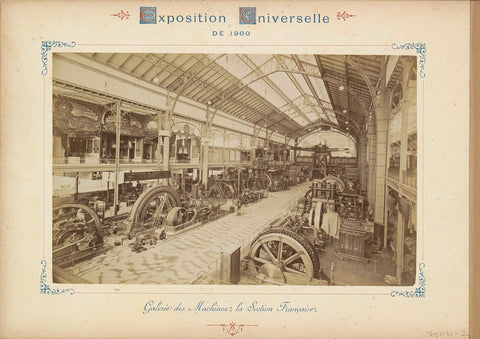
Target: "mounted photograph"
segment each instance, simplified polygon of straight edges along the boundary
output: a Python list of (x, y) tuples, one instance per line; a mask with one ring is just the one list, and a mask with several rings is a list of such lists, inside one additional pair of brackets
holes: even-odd
[(58, 284), (227, 285), (394, 286), (413, 286), (420, 269), (417, 254), (417, 179), (417, 56), (405, 55), (119, 53), (73, 53), (53, 52), (52, 57), (51, 109), (52, 143), (52, 181), (51, 250), (53, 282)]

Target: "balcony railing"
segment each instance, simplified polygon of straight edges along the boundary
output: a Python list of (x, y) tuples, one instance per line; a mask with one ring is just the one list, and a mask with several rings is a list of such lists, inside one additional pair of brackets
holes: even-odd
[(417, 174), (416, 170), (408, 170), (407, 169), (406, 174), (404, 177), (404, 184), (412, 188), (416, 189), (417, 187)]
[(198, 164), (200, 163), (200, 159), (196, 158), (192, 159), (180, 159), (170, 158), (170, 164)]
[[(416, 189), (417, 187), (417, 174), (416, 170), (409, 170), (405, 171), (402, 171), (402, 179), (401, 184)], [(389, 168), (388, 171), (388, 177), (399, 182), (400, 182), (400, 172), (398, 168)]]
[[(115, 164), (115, 158), (109, 158), (87, 157), (67, 157), (65, 158), (53, 158), (52, 161), (53, 164)], [(149, 164), (156, 163), (155, 159), (138, 159), (133, 158), (133, 159), (122, 158), (119, 162), (121, 164)]]
[(397, 168), (388, 168), (388, 177), (397, 181), (399, 181), (399, 169)]
[[(92, 165), (101, 165), (106, 164), (115, 165), (115, 158), (82, 157), (67, 157), (65, 158), (53, 158), (51, 162), (55, 165), (71, 164)], [(123, 158), (118, 162), (121, 164), (156, 164), (159, 162), (155, 159), (133, 159)], [(180, 159), (170, 158), (170, 164), (174, 165), (177, 164), (194, 164), (196, 165), (201, 164), (201, 160), (199, 158), (187, 159)], [(241, 164), (248, 163), (250, 162), (246, 160), (229, 160), (223, 161), (222, 159), (216, 160), (209, 160), (209, 163)]]

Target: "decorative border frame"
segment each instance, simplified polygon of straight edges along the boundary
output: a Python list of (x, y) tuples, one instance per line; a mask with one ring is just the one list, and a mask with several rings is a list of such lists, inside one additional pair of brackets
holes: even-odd
[(424, 263), (420, 263), (418, 267), (419, 269), (418, 282), (419, 280), (419, 287), (412, 291), (392, 291), (390, 294), (391, 297), (401, 296), (411, 298), (424, 298), (426, 297), (425, 292), (425, 278), (423, 270), (424, 269), (426, 265)]
[(75, 47), (77, 42), (73, 41), (69, 43), (53, 40), (44, 40), (42, 41), (41, 50), (42, 70), (41, 74), (45, 77), (48, 73), (48, 57), (47, 53), (54, 47)]
[(40, 275), (40, 294), (56, 295), (65, 293), (69, 293), (71, 295), (75, 294), (75, 290), (71, 288), (63, 289), (50, 288), (50, 287), (47, 283), (47, 270), (46, 272), (47, 265), (47, 261), (44, 259), (41, 260), (42, 271)]
[[(41, 51), (42, 70), (41, 73), (45, 77), (48, 73), (48, 52), (54, 47), (74, 47), (78, 44), (74, 41), (69, 43), (55, 40), (42, 40)], [(75, 290), (71, 288), (61, 289), (55, 288), (51, 288), (47, 283), (47, 262), (44, 258), (40, 262), (41, 266), (40, 283), (40, 294), (57, 295), (65, 293), (69, 293), (71, 295), (75, 294)]]
[(425, 78), (426, 75), (424, 71), (426, 63), (426, 43), (408, 43), (402, 44), (392, 43), (391, 48), (396, 50), (403, 49), (408, 50), (412, 49), (416, 51), (419, 57), (419, 63), (420, 67), (419, 72), (421, 78)]
[[(419, 270), (418, 275), (419, 286), (412, 291), (399, 291), (395, 290), (388, 293), (381, 293), (381, 295), (389, 295), (393, 297), (401, 296), (411, 298), (425, 298), (425, 277), (423, 269), (427, 266), (423, 262), (418, 265)], [(68, 47), (73, 48), (78, 44), (74, 41), (69, 43), (55, 40), (42, 40), (41, 51), (42, 69), (41, 74), (45, 77), (48, 73), (48, 52), (54, 47), (60, 47), (58, 48)], [(414, 49), (420, 57), (419, 61), (420, 67), (419, 73), (421, 78), (425, 78), (426, 75), (424, 71), (426, 60), (426, 43), (408, 43), (402, 44), (392, 43), (391, 48), (396, 50), (403, 49), (407, 50)], [(41, 260), (40, 289), (40, 294), (58, 295), (59, 294), (68, 293), (71, 295), (75, 295), (75, 290), (71, 288), (63, 289), (51, 288), (47, 283), (47, 261), (44, 259)], [(233, 322), (228, 324), (210, 324), (207, 326), (222, 326), (226, 332), (232, 336), (241, 332), (243, 326), (259, 326), (257, 325), (253, 325), (237, 324)], [(229, 328), (235, 330), (235, 334), (230, 333), (227, 329)]]

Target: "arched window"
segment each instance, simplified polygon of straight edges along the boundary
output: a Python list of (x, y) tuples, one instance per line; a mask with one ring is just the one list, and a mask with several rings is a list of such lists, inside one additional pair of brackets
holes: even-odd
[(240, 136), (235, 134), (227, 134), (226, 143), (226, 145), (228, 149), (228, 160), (231, 162), (238, 162), (240, 161), (240, 157), (241, 141)]
[(227, 134), (227, 139), (226, 141), (227, 145), (225, 145), (229, 148), (240, 149), (241, 147), (240, 137), (234, 134)]
[(242, 136), (242, 148), (240, 157), (240, 161), (243, 162), (249, 162), (251, 159), (251, 137), (247, 136)]
[(251, 137), (247, 136), (242, 136), (242, 149), (245, 150), (250, 150), (251, 148)]
[(224, 154), (223, 156), (224, 141), (224, 137), (222, 132), (218, 130), (212, 130), (211, 133), (211, 141), (209, 147), (209, 163), (219, 163), (223, 162)]
[(211, 146), (216, 147), (224, 147), (224, 139), (223, 135), (220, 131), (214, 130), (212, 130), (211, 133), (211, 143), (210, 141)]
[(200, 150), (200, 134), (198, 128), (192, 125), (187, 123), (175, 123), (172, 127), (172, 135), (170, 145), (170, 157), (175, 159), (178, 162), (184, 162), (188, 163), (193, 162), (199, 162)]

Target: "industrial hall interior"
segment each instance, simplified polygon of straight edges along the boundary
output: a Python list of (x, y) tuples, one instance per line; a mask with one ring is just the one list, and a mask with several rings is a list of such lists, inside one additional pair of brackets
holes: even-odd
[(149, 284), (357, 286), (414, 286), (417, 272), (417, 188), (417, 57), (404, 55), (103, 53), (85, 53), (53, 53), (51, 113), (52, 143), (52, 184), (51, 239), (53, 282), (60, 284)]

